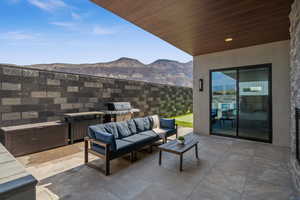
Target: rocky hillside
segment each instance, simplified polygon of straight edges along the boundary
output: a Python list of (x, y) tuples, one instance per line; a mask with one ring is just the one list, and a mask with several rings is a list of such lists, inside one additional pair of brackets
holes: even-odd
[(192, 87), (192, 74), (193, 72), (192, 61), (185, 63), (181, 63), (176, 61), (161, 59), (154, 62), (150, 64), (146, 65), (135, 59), (127, 58), (121, 58), (111, 62), (102, 63), (86, 64), (65, 64), (61, 63), (47, 64), (38, 64), (26, 66), (27, 67), (54, 71), (67, 72), (77, 73), (84, 74), (93, 75), (105, 77), (110, 77), (124, 79), (137, 80), (158, 83), (175, 85), (182, 86)]

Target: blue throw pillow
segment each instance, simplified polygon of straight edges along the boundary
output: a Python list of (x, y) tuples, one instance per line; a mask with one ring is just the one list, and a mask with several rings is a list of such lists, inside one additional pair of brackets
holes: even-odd
[(129, 129), (127, 122), (120, 122), (116, 123), (116, 124), (118, 131), (119, 135), (121, 138), (126, 137), (131, 135), (131, 131)]
[(137, 132), (136, 124), (135, 123), (133, 119), (131, 119), (127, 121), (128, 127), (131, 133), (132, 134), (136, 134)]
[(144, 119), (144, 132), (146, 130), (150, 130), (151, 128), (151, 120), (150, 122), (149, 117), (142, 118)]
[(115, 139), (121, 138), (119, 136), (117, 127), (115, 122), (110, 122), (112, 123), (108, 123), (104, 124), (104, 127), (106, 131), (107, 132), (114, 135), (115, 137)]
[(175, 119), (169, 119), (161, 118), (160, 121), (160, 127), (163, 128), (171, 129), (175, 129)]
[(103, 142), (107, 144), (110, 144), (110, 150), (115, 151), (116, 151), (116, 145), (115, 136), (112, 134), (105, 132), (100, 131), (96, 131), (95, 134), (95, 139), (101, 142)]
[(138, 134), (139, 132), (143, 132), (145, 130), (144, 119), (145, 118), (135, 118), (134, 121), (136, 125), (137, 130)]
[(150, 123), (150, 129), (149, 130), (153, 129), (154, 123), (153, 117), (149, 116), (148, 119)]
[(89, 126), (88, 131), (88, 136), (93, 139), (96, 139), (95, 134), (95, 132), (99, 131), (106, 132), (106, 131), (103, 124), (97, 124), (99, 125), (95, 125)]

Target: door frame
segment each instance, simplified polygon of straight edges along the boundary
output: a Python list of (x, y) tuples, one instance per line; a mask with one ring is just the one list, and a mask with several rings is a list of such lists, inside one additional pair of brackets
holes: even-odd
[[(235, 67), (225, 68), (221, 68), (209, 70), (209, 130), (211, 135), (214, 135), (227, 137), (244, 139), (262, 142), (268, 143), (272, 143), (273, 141), (273, 122), (272, 118), (273, 114), (272, 109), (273, 108), (272, 101), (272, 65), (271, 63), (268, 63), (264, 64), (254, 65), (250, 65)], [(269, 77), (268, 90), (269, 90), (268, 101), (269, 108), (268, 117), (270, 125), (270, 129), (269, 136), (267, 140), (257, 138), (253, 138), (241, 136), (240, 137), (238, 133), (239, 121), (239, 109), (240, 111), (239, 104), (239, 70), (253, 69), (257, 69), (259, 68), (264, 68), (268, 69), (268, 79)], [(236, 136), (214, 133), (212, 131), (212, 121), (211, 117), (212, 101), (212, 73), (214, 72), (223, 71), (227, 71), (230, 70), (235, 70), (237, 71), (236, 92), (236, 99), (237, 103), (236, 107), (237, 111), (236, 126)]]

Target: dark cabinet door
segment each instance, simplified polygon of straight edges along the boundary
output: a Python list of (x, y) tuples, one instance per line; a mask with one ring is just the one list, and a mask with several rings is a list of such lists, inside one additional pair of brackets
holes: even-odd
[(67, 126), (65, 125), (63, 126), (54, 126), (43, 128), (35, 128), (35, 133), (38, 137), (39, 145), (39, 151), (40, 151), (56, 147), (61, 146), (68, 144), (67, 130)]
[(6, 146), (10, 152), (11, 153), (15, 156), (17, 156), (27, 154), (34, 152), (39, 151), (39, 138), (34, 129), (29, 129), (27, 130), (19, 130), (9, 133), (7, 137), (7, 142)]

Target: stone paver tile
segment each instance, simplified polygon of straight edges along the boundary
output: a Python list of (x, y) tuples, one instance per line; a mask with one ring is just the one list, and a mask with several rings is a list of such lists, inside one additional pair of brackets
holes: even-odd
[(272, 184), (265, 182), (254, 180), (256, 181), (247, 181), (244, 191), (243, 195), (242, 200), (288, 200), (294, 197), (294, 191), (292, 188), (288, 187), (282, 187)]
[(229, 190), (227, 188), (223, 188), (218, 185), (207, 182), (206, 183), (205, 181), (200, 184), (195, 189), (192, 193), (188, 199), (191, 200), (240, 200), (241, 195), (240, 193)]
[(148, 187), (144, 189), (141, 193), (133, 198), (131, 199), (134, 200), (138, 200), (136, 199), (143, 200), (182, 200), (186, 198), (184, 197), (179, 194), (172, 191), (168, 190), (158, 183), (153, 183)]
[(244, 173), (234, 172), (231, 171), (227, 172), (222, 170), (216, 169), (214, 169), (205, 177), (204, 182), (208, 182), (214, 185), (217, 185), (222, 188), (230, 190), (235, 192), (242, 193), (246, 182), (246, 176)]

